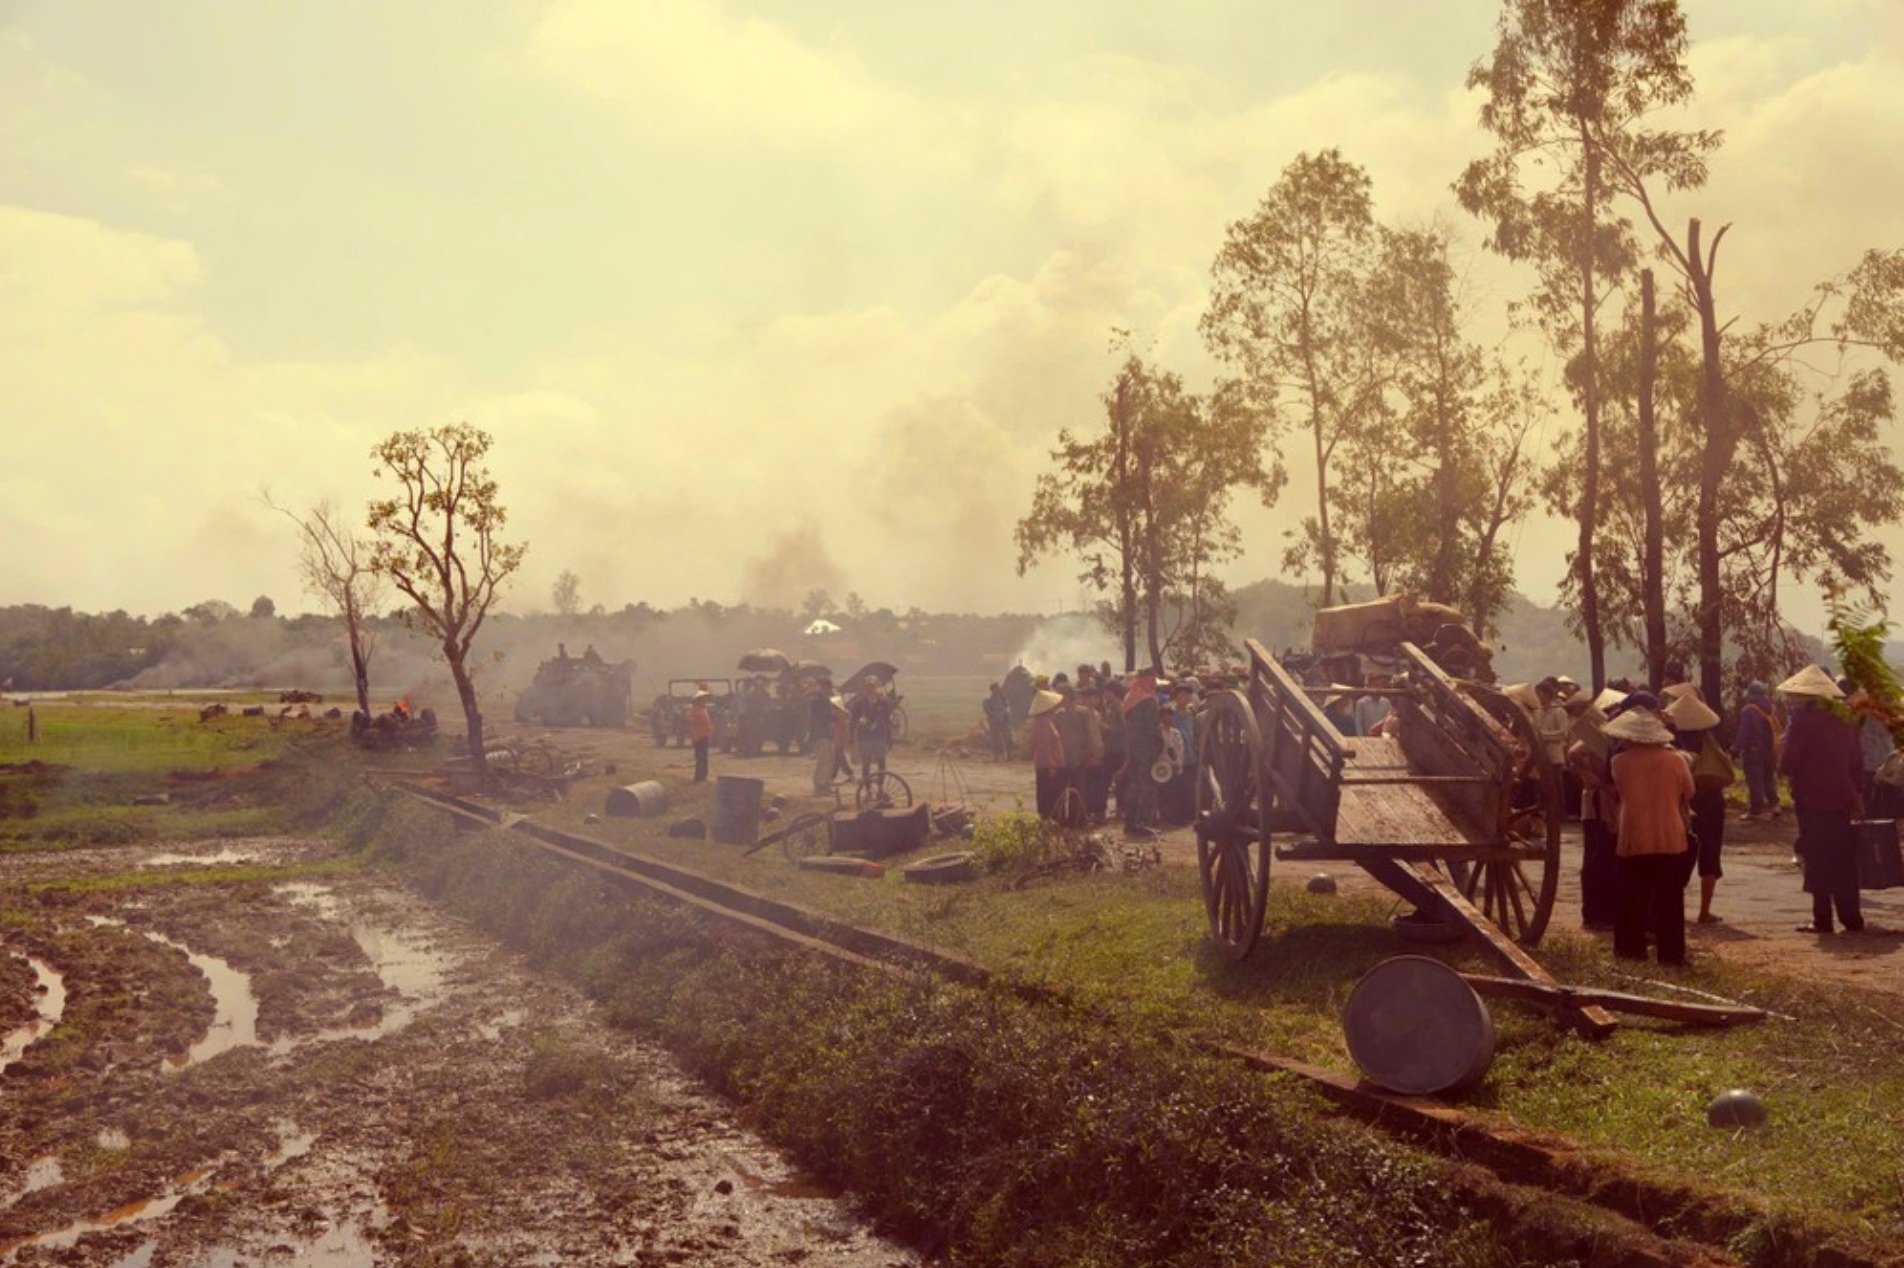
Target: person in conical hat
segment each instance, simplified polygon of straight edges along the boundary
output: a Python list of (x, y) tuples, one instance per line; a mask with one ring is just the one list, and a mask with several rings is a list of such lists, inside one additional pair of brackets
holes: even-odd
[(1055, 690), (1041, 689), (1034, 696), (1028, 709), (1028, 739), (1034, 770), (1036, 810), (1044, 818), (1054, 818), (1065, 782), (1066, 756), (1062, 740), (1054, 719), (1055, 711), (1063, 704), (1064, 696)]
[(1778, 684), (1777, 692), (1781, 695), (1793, 698), (1826, 699), (1842, 700), (1845, 694), (1823, 669), (1813, 663)]
[(1696, 691), (1680, 692), (1663, 713), (1676, 735), (1678, 747), (1687, 754), (1694, 774), (1695, 792), (1691, 803), (1692, 831), (1695, 842), (1700, 889), (1699, 924), (1714, 924), (1722, 921), (1711, 909), (1717, 881), (1723, 876), (1721, 861), (1725, 830), (1725, 794), (1735, 777), (1731, 762), (1713, 732), (1722, 719), (1704, 702)]
[(1593, 708), (1598, 710), (1605, 718), (1610, 718), (1626, 698), (1627, 693), (1608, 686), (1591, 701)]
[(1841, 699), (1842, 692), (1823, 670), (1813, 664), (1779, 685), (1778, 692), (1797, 702), (1783, 740), (1777, 769), (1789, 779), (1799, 826), (1798, 849), (1805, 869), (1804, 890), (1813, 896), (1813, 920), (1799, 931), (1818, 934), (1832, 934), (1834, 913), (1847, 934), (1864, 932), (1855, 861), (1854, 821), (1863, 816), (1863, 759), (1856, 727), (1838, 715), (1827, 702)]
[(1662, 686), (1658, 694), (1663, 701), (1668, 703), (1689, 694), (1698, 696), (1698, 688), (1690, 682), (1678, 682)]
[(1673, 744), (1674, 738), (1672, 731), (1653, 711), (1644, 707), (1634, 706), (1623, 710), (1601, 729), (1608, 739), (1632, 746), (1667, 746)]
[(1662, 964), (1684, 964), (1686, 957), (1683, 889), (1689, 876), (1686, 813), (1696, 789), (1689, 765), (1672, 747), (1673, 733), (1649, 708), (1629, 707), (1607, 724), (1604, 734), (1627, 745), (1610, 759), (1611, 777), (1620, 802), (1616, 854), (1621, 894), (1615, 925), (1614, 951), (1617, 957), (1645, 960), (1650, 939)]
[(1720, 716), (1702, 701), (1696, 692), (1687, 692), (1672, 701), (1664, 711), (1664, 718), (1674, 731), (1682, 734), (1708, 731), (1718, 726), (1721, 720)]

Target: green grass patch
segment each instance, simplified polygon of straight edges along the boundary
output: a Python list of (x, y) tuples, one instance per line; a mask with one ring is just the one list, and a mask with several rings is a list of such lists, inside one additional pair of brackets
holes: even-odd
[(201, 724), (195, 707), (123, 707), (77, 704), (44, 704), (36, 706), (38, 740), (27, 742), (24, 709), (0, 711), (0, 765), (35, 761), (100, 771), (163, 772), (173, 770), (212, 770), (245, 765), (282, 755), (292, 735), (288, 729), (273, 726), (271, 717), (226, 716)]

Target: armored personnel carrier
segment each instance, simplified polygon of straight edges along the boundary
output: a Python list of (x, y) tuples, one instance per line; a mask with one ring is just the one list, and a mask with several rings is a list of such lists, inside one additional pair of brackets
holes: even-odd
[(583, 725), (621, 727), (627, 725), (632, 713), (632, 675), (636, 664), (631, 660), (610, 664), (589, 647), (581, 657), (571, 657), (559, 646), (558, 656), (540, 664), (531, 685), (519, 697), (514, 716), (518, 722), (533, 722), (554, 726), (576, 726)]

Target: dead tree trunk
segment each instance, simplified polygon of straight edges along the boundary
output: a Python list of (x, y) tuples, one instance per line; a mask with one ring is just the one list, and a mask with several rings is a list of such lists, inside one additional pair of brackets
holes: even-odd
[(1689, 220), (1687, 240), (1688, 281), (1700, 324), (1702, 351), (1700, 410), (1705, 435), (1701, 452), (1700, 485), (1697, 512), (1697, 577), (1698, 583), (1699, 687), (1706, 700), (1716, 707), (1723, 697), (1723, 600), (1719, 544), (1720, 490), (1733, 460), (1737, 438), (1728, 406), (1721, 357), (1721, 337), (1713, 291), (1713, 272), (1717, 250), (1726, 230), (1722, 227), (1702, 253), (1700, 219)]
[(1600, 475), (1599, 380), (1595, 321), (1596, 315), (1595, 271), (1591, 228), (1596, 224), (1599, 177), (1599, 152), (1582, 122), (1581, 139), (1585, 156), (1584, 219), (1590, 233), (1581, 247), (1581, 288), (1583, 351), (1583, 376), (1584, 466), (1578, 510), (1579, 526), (1576, 563), (1581, 599), (1581, 618), (1588, 648), (1592, 686), (1596, 693), (1605, 688), (1605, 639), (1600, 620), (1599, 603), (1593, 553), (1597, 520)]
[(1654, 395), (1658, 358), (1654, 273), (1649, 269), (1641, 271), (1641, 336), (1638, 411), (1639, 473), (1644, 515), (1642, 585), (1646, 659), (1649, 687), (1656, 692), (1662, 686), (1666, 656), (1666, 622), (1664, 598), (1662, 500), (1658, 469), (1658, 442)]

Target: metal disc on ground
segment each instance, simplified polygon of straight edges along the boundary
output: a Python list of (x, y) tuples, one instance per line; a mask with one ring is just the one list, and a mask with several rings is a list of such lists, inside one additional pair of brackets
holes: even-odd
[(1481, 1080), (1492, 1062), (1495, 1029), (1485, 1004), (1457, 972), (1437, 960), (1419, 956), (1399, 956), (1378, 964), (1359, 980), (1343, 1007), (1343, 1025), (1350, 1054), (1370, 1082), (1396, 1092), (1415, 1095), (1435, 1095), (1460, 1090)]
[(1727, 1129), (1750, 1128), (1763, 1125), (1769, 1117), (1768, 1109), (1756, 1095), (1743, 1089), (1732, 1089), (1715, 1098), (1707, 1108), (1707, 1120), (1710, 1127)]
[(1311, 876), (1306, 883), (1306, 888), (1308, 892), (1316, 894), (1333, 894), (1337, 892), (1337, 883), (1334, 877), (1327, 873), (1318, 873)]

